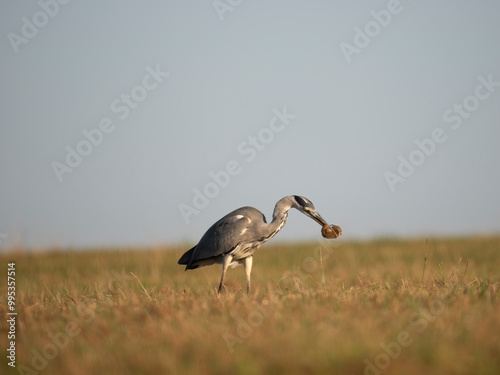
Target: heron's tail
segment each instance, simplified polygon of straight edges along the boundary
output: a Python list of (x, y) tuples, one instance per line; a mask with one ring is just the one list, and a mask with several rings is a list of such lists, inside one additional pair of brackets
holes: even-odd
[(181, 265), (186, 265), (186, 270), (189, 269), (193, 254), (194, 250), (197, 247), (195, 246), (183, 254), (179, 260), (178, 259), (178, 264)]

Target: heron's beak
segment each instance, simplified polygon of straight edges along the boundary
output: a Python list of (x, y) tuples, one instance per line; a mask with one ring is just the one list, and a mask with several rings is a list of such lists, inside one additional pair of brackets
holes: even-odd
[(322, 217), (319, 213), (315, 212), (311, 213), (305, 213), (309, 216), (319, 224), (322, 226), (329, 225), (326, 221), (326, 220), (322, 218)]

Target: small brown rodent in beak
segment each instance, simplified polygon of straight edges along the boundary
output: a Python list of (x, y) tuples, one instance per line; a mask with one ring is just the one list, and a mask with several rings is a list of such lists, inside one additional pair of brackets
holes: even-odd
[(342, 229), (338, 226), (332, 224), (331, 226), (327, 225), (323, 225), (321, 232), (323, 237), (328, 239), (337, 238), (341, 235), (342, 235)]

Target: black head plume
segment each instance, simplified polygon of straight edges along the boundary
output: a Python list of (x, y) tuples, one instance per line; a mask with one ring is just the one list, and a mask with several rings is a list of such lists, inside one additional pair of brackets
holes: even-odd
[(311, 202), (305, 198), (297, 195), (294, 195), (294, 198), (299, 205), (303, 207), (309, 207), (313, 206), (312, 202)]

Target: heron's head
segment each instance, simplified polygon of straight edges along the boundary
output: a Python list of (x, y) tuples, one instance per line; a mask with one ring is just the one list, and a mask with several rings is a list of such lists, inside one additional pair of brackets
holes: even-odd
[(293, 207), (300, 211), (314, 220), (319, 224), (323, 226), (328, 224), (321, 216), (317, 211), (312, 202), (306, 198), (298, 195), (291, 196), (292, 203), (292, 207)]

